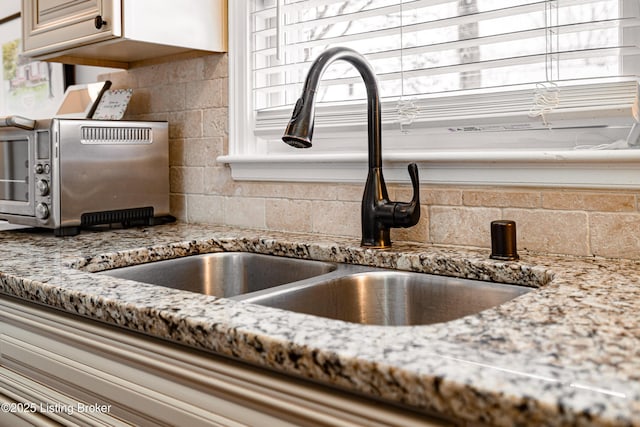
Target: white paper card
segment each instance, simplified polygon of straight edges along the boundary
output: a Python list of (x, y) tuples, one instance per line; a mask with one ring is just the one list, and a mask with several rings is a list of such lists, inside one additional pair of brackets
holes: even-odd
[(124, 115), (132, 95), (133, 89), (117, 89), (115, 90), (109, 90), (104, 93), (93, 115), (92, 119), (109, 120), (120, 120)]

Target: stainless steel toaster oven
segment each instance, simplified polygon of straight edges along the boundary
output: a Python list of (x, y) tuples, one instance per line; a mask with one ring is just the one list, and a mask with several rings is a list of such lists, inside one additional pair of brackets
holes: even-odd
[(161, 121), (110, 121), (79, 119), (54, 119), (36, 121), (32, 130), (15, 127), (0, 127), (0, 218), (16, 224), (53, 229), (56, 235), (75, 235), (82, 227), (104, 224), (152, 224), (169, 215), (168, 123)]

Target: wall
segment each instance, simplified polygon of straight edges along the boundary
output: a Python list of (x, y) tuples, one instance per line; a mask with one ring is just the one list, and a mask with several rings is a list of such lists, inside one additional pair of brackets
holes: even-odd
[[(221, 54), (137, 68), (104, 76), (112, 80), (115, 88), (134, 87), (134, 97), (127, 113), (128, 118), (168, 120), (170, 124), (171, 212), (181, 220), (276, 230), (350, 236), (357, 242), (360, 236), (359, 213), (363, 185), (253, 182), (233, 182), (228, 166), (216, 163), (216, 156), (226, 152), (228, 144), (228, 85), (227, 56)], [(638, 210), (638, 191), (612, 191), (592, 190), (434, 186), (422, 185), (421, 190), (422, 218), (418, 226), (405, 230), (393, 230), (392, 239), (490, 248), (489, 223), (496, 219), (512, 219), (517, 222), (518, 248), (551, 253), (640, 259), (640, 214)], [(411, 190), (406, 186), (390, 186), (391, 200), (409, 200)]]

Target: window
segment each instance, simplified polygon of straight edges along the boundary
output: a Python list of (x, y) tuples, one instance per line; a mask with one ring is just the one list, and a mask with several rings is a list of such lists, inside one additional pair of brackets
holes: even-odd
[(360, 181), (366, 176), (366, 114), (364, 85), (352, 65), (338, 60), (325, 72), (319, 91), (313, 149), (297, 150), (279, 141), (314, 57), (330, 46), (348, 46), (365, 55), (376, 71), (382, 98), (384, 174), (388, 181), (407, 181), (406, 162), (419, 160), (422, 182), (592, 186), (638, 186), (640, 154), (631, 128), (638, 120), (638, 76), (640, 72), (639, 11), (637, 1), (619, 0), (252, 0), (230, 3), (231, 35), (230, 45), (231, 83), (231, 138), (229, 155), (220, 159), (232, 164), (234, 177), (241, 179)]

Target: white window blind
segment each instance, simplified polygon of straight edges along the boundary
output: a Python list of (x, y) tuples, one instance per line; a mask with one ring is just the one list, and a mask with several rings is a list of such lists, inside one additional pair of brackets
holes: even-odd
[[(325, 164), (341, 160), (360, 161), (366, 149), (366, 126), (365, 87), (353, 66), (337, 60), (325, 73), (319, 87), (314, 148), (304, 152), (294, 150), (279, 141), (312, 61), (328, 47), (347, 46), (365, 55), (377, 73), (382, 101), (383, 127), (383, 157), (388, 161), (412, 158), (426, 161), (448, 157), (441, 152), (466, 153), (458, 158), (485, 157), (488, 149), (502, 152), (503, 159), (524, 158), (530, 151), (570, 150), (586, 148), (630, 148), (615, 142), (626, 140), (638, 118), (638, 77), (640, 73), (640, 14), (638, 1), (630, 0), (246, 0), (246, 77), (249, 82), (243, 96), (245, 125), (242, 138), (255, 138), (255, 143), (232, 144), (227, 161), (236, 155), (255, 156), (299, 156), (324, 155)], [(578, 154), (586, 159), (591, 154)]]
[[(559, 99), (566, 99), (574, 108), (581, 99), (585, 106), (593, 107), (600, 101), (616, 104), (620, 101), (603, 95), (613, 88), (635, 95), (629, 87), (598, 81), (599, 93), (590, 94), (584, 85), (595, 79), (636, 75), (636, 70), (629, 66), (625, 69), (625, 58), (637, 57), (640, 51), (636, 40), (625, 40), (624, 30), (638, 30), (640, 19), (630, 13), (625, 17), (623, 4), (618, 0), (454, 0), (416, 0), (412, 1), (384, 0), (319, 1), (313, 0), (254, 0), (253, 67), (254, 89), (253, 97), (258, 129), (272, 127), (268, 118), (280, 120), (280, 115), (261, 114), (264, 110), (293, 105), (300, 93), (306, 73), (313, 59), (326, 49), (337, 45), (350, 47), (366, 55), (378, 75), (381, 96), (386, 100), (403, 98), (399, 108), (387, 103), (387, 122), (439, 115), (470, 116), (478, 109), (484, 113), (509, 113), (522, 110), (543, 111), (557, 106), (556, 87), (538, 86), (538, 101), (531, 93), (531, 84), (551, 82), (562, 86), (582, 84), (577, 92), (567, 88)], [(365, 89), (352, 66), (344, 62), (337, 62), (325, 74), (318, 99), (325, 104), (364, 99)], [(482, 94), (462, 100), (469, 107), (460, 109), (460, 105), (435, 94), (459, 95), (483, 88)], [(509, 105), (500, 97), (486, 95), (507, 92)], [(529, 90), (517, 94), (518, 87)]]

